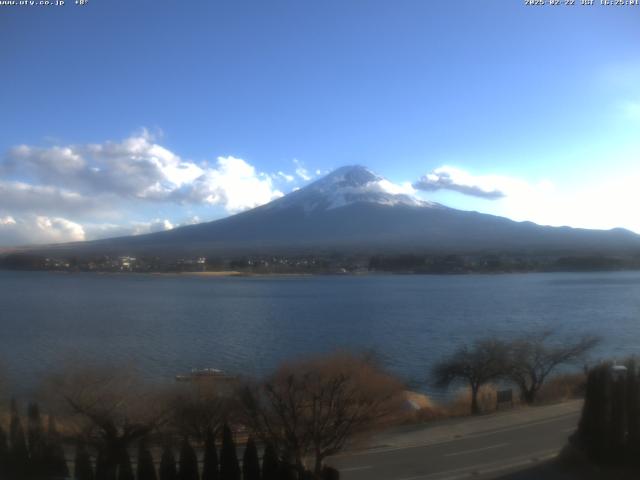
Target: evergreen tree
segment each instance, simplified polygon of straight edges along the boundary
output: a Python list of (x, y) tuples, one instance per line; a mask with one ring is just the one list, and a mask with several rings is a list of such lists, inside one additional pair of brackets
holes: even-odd
[(590, 459), (597, 463), (621, 463), (628, 451), (631, 431), (629, 427), (630, 417), (630, 396), (636, 395), (635, 390), (637, 386), (637, 374), (628, 372), (621, 378), (619, 372), (613, 373), (611, 364), (602, 364), (592, 369), (588, 374), (584, 407), (575, 440), (578, 446), (582, 448)]
[(633, 463), (638, 463), (640, 454), (640, 393), (637, 368), (635, 359), (631, 358), (627, 365), (627, 376), (626, 380), (627, 384), (627, 432), (628, 436), (627, 455), (628, 459)]
[(219, 480), (218, 460), (217, 451), (215, 443), (215, 437), (212, 431), (208, 430), (205, 442), (204, 462), (202, 476), (202, 480)]
[(46, 461), (46, 453), (47, 449), (45, 433), (40, 411), (37, 404), (32, 403), (28, 405), (27, 414), (27, 437), (30, 460), (30, 471), (33, 476), (37, 478), (45, 476), (49, 470)]
[(607, 367), (602, 369), (601, 376), (601, 399), (602, 411), (599, 416), (602, 423), (603, 438), (600, 448), (600, 461), (603, 463), (610, 463), (612, 455), (612, 446), (614, 443), (615, 430), (612, 421), (614, 417), (613, 410), (614, 403), (613, 392), (613, 380), (611, 371), (611, 367), (607, 365)]
[(160, 467), (159, 476), (159, 480), (178, 480), (175, 457), (172, 450), (169, 445), (165, 445), (162, 453)]
[(225, 424), (223, 428), (223, 439), (220, 460), (220, 480), (240, 480), (241, 474), (237, 456), (236, 448), (231, 431), (228, 425)]
[(258, 454), (255, 442), (252, 437), (249, 437), (244, 451), (242, 468), (243, 474), (243, 480), (260, 480), (260, 468)]
[(117, 470), (117, 465), (113, 465), (112, 461), (110, 461), (110, 457), (106, 454), (106, 450), (104, 446), (99, 449), (96, 461), (95, 476), (95, 480), (117, 480), (116, 472)]
[(9, 474), (9, 465), (10, 453), (8, 441), (7, 436), (0, 423), (0, 478), (7, 478)]
[(90, 456), (84, 444), (79, 441), (76, 447), (74, 475), (74, 480), (94, 480), (94, 475)]
[(144, 439), (141, 439), (138, 446), (137, 480), (157, 480), (155, 468), (152, 455), (148, 448)]
[(57, 478), (65, 478), (69, 477), (69, 471), (66, 459), (62, 440), (57, 430), (55, 419), (54, 415), (49, 415), (46, 441), (45, 460), (46, 467), (50, 476)]
[(627, 425), (626, 390), (626, 376), (613, 380), (611, 386), (611, 402), (610, 440), (608, 443), (608, 460), (615, 464), (619, 464), (623, 461), (627, 445), (627, 433), (626, 429)]
[(16, 478), (26, 478), (29, 470), (29, 455), (23, 428), (20, 418), (16, 401), (12, 398), (11, 403), (10, 438), (10, 473)]
[(109, 480), (108, 469), (104, 448), (99, 448), (97, 453), (95, 465), (95, 480)]
[(600, 413), (600, 407), (597, 401), (597, 396), (599, 385), (596, 369), (592, 369), (588, 372), (585, 390), (585, 400), (583, 405), (582, 414), (578, 426), (577, 435), (572, 439), (580, 448), (584, 449), (590, 458), (595, 458), (595, 447), (593, 439), (597, 432), (597, 417)]
[(180, 452), (178, 476), (179, 480), (198, 480), (199, 478), (197, 456), (186, 435), (182, 443)]
[(274, 449), (271, 444), (267, 444), (265, 449), (263, 453), (262, 474), (262, 480), (279, 480), (278, 476), (279, 472), (279, 461), (276, 453)]
[(120, 454), (120, 458), (118, 464), (118, 473), (117, 480), (135, 480), (133, 469), (131, 463), (130, 456), (127, 449), (123, 449)]

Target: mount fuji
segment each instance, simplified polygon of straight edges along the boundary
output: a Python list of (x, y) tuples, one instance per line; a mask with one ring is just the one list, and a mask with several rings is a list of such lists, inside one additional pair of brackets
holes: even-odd
[(542, 226), (529, 222), (517, 222), (501, 217), (449, 208), (442, 205), (417, 199), (394, 184), (361, 166), (346, 166), (338, 169), (311, 184), (262, 206), (222, 219), (151, 234), (116, 238), (56, 246), (56, 250), (72, 250), (77, 253), (134, 254), (150, 253), (219, 255), (323, 252), (396, 253), (400, 252), (469, 253), (493, 251), (528, 253), (625, 252), (640, 251), (640, 236), (624, 229), (594, 230)]

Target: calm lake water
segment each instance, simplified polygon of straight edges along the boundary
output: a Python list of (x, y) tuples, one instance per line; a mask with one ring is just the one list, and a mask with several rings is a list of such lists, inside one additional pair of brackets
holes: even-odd
[(189, 276), (111, 275), (0, 271), (0, 361), (15, 392), (33, 388), (43, 375), (70, 362), (134, 365), (149, 379), (169, 379), (194, 367), (215, 367), (244, 374), (261, 375), (281, 361), (312, 352), (323, 352), (338, 348), (373, 349), (380, 353), (390, 368), (408, 380), (423, 385), (429, 368), (436, 360), (465, 341), (492, 334), (510, 337), (549, 327), (566, 336), (588, 333), (600, 333), (605, 339), (594, 356), (640, 354), (640, 272), (440, 276), (351, 276), (207, 278)]

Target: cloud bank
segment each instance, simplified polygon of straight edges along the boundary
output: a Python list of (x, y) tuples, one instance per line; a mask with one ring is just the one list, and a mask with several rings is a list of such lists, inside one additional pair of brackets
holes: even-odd
[[(94, 196), (106, 194), (129, 200), (168, 201), (199, 204), (203, 203), (222, 205), (229, 213), (253, 207), (282, 195), (273, 185), (271, 176), (257, 172), (255, 168), (242, 159), (231, 157), (219, 157), (213, 165), (184, 160), (169, 150), (155, 143), (148, 133), (144, 132), (140, 135), (131, 137), (119, 142), (44, 148), (21, 145), (10, 149), (0, 171), (0, 175), (6, 178), (23, 178), (27, 183), (22, 183), (23, 188), (46, 190), (51, 194), (55, 188), (61, 196), (65, 191), (68, 197)], [(7, 187), (16, 190), (20, 186), (15, 183)]]
[[(120, 141), (108, 141), (101, 143), (43, 147), (21, 144), (10, 149), (0, 161), (0, 245), (63, 242), (151, 232), (173, 228), (175, 222), (163, 217), (148, 221), (133, 220), (133, 212), (144, 211), (148, 219), (150, 211), (161, 212), (172, 205), (183, 209), (217, 207), (229, 213), (235, 213), (261, 205), (283, 195), (277, 184), (294, 183), (295, 175), (282, 172), (271, 174), (261, 172), (245, 160), (231, 156), (221, 156), (212, 161), (198, 162), (186, 159), (157, 143), (147, 130)], [(294, 164), (296, 170), (303, 168), (299, 162)]]
[(56, 243), (72, 241), (80, 241), (85, 240), (85, 231), (81, 225), (64, 218), (33, 215), (29, 215), (21, 218), (15, 218), (11, 216), (0, 217), (0, 238), (5, 245), (21, 245), (31, 243), (35, 238), (40, 243)]
[(467, 195), (493, 200), (502, 198), (506, 196), (505, 189), (513, 180), (507, 178), (493, 175), (487, 176), (474, 176), (463, 170), (449, 166), (442, 166), (423, 176), (416, 182), (412, 185), (415, 189), (425, 191), (449, 190), (454, 191)]
[[(640, 233), (640, 222), (632, 209), (640, 200), (640, 194), (637, 187), (640, 183), (640, 170), (636, 167), (638, 155), (634, 150), (608, 160), (613, 165), (626, 165), (622, 167), (607, 169), (606, 174), (591, 172), (580, 172), (581, 178), (576, 182), (576, 176), (556, 178), (556, 183), (548, 180), (533, 181), (501, 175), (490, 175), (478, 176), (459, 168), (445, 165), (434, 170), (414, 183), (414, 187), (427, 192), (444, 191), (456, 191), (465, 195), (450, 199), (450, 206), (467, 210), (471, 209), (520, 221), (530, 221), (543, 225), (604, 229), (622, 227)], [(478, 198), (490, 201), (477, 202)]]

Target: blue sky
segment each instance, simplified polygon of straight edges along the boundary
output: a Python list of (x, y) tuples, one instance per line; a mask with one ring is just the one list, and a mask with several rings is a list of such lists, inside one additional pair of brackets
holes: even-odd
[[(640, 6), (525, 6), (523, 1), (459, 2), (392, 1), (199, 1), (91, 0), (82, 8), (67, 0), (66, 6), (0, 6), (0, 111), (4, 120), (0, 134), (0, 245), (70, 240), (149, 231), (218, 218), (262, 203), (303, 185), (321, 173), (346, 164), (363, 164), (418, 196), (453, 206), (548, 224), (600, 228), (625, 227), (640, 232), (640, 222), (634, 210), (640, 199), (640, 48)], [(411, 188), (422, 178), (426, 191)]]

